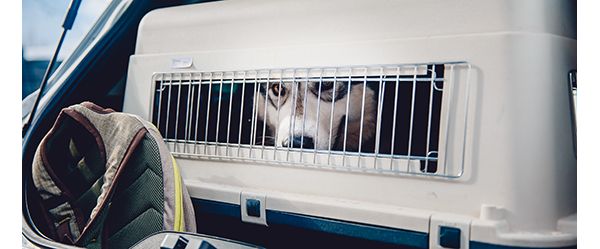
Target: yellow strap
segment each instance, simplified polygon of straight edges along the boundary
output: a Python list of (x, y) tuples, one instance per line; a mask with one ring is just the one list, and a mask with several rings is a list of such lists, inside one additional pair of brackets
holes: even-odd
[(175, 159), (171, 156), (172, 157), (173, 167), (175, 186), (175, 212), (174, 227), (174, 231), (183, 232), (184, 228), (183, 217), (182, 218), (183, 212), (183, 202), (182, 183), (180, 173)]

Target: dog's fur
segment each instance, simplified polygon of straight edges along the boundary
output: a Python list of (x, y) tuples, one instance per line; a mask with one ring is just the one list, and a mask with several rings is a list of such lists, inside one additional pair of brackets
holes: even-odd
[[(265, 135), (272, 145), (285, 147), (284, 140), (289, 139), (294, 136), (302, 136), (312, 138), (317, 149), (322, 149), (342, 150), (344, 145), (344, 128), (347, 121), (346, 151), (357, 151), (359, 146), (361, 119), (361, 112), (364, 98), (364, 104), (363, 133), (362, 138), (363, 144), (374, 138), (376, 123), (376, 110), (377, 104), (374, 90), (359, 83), (338, 82), (323, 82), (320, 86), (318, 82), (275, 83), (261, 84), (256, 93), (257, 100), (255, 105), (259, 119), (265, 122), (271, 132)], [(257, 139), (257, 143), (261, 143), (261, 139)]]

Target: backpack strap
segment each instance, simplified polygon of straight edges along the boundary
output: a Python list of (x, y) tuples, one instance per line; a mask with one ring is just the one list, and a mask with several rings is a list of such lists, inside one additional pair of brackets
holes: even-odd
[[(47, 211), (57, 232), (58, 240), (71, 240), (80, 245), (83, 238), (93, 239), (97, 230), (96, 226), (102, 218), (99, 212), (109, 203), (112, 188), (115, 180), (118, 176), (120, 166), (125, 164), (129, 155), (147, 131), (144, 126), (136, 119), (127, 114), (115, 112), (111, 109), (104, 109), (90, 102), (83, 103), (64, 108), (59, 115), (54, 125), (41, 142), (34, 158), (33, 169), (33, 180), (42, 200), (42, 204)], [(60, 162), (49, 161), (48, 143), (52, 141), (60, 141), (59, 147), (68, 145), (68, 141), (62, 138), (65, 134), (76, 137), (66, 124), (75, 124), (92, 137), (96, 144), (103, 162), (104, 170), (99, 193), (96, 202), (89, 215), (85, 215), (75, 204), (76, 196), (71, 192), (69, 187), (61, 181), (65, 173), (64, 165)]]

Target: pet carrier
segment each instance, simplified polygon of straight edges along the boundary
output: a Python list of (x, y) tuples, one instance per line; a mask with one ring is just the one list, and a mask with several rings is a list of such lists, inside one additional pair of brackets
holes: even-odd
[(264, 1), (214, 2), (156, 10), (146, 15), (139, 27), (135, 54), (130, 58), (124, 109), (154, 123), (180, 164), (183, 177), (198, 210), (229, 215), (253, 224), (287, 226), (419, 248), (540, 248), (562, 248), (576, 245), (576, 138), (570, 77), (576, 68), (575, 1), (512, 0), (468, 1)]

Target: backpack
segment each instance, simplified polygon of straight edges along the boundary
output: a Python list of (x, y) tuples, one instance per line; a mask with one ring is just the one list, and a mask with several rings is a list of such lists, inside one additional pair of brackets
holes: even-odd
[(164, 230), (195, 232), (196, 228), (194, 210), (176, 163), (155, 126), (137, 116), (102, 108), (90, 102), (84, 102), (63, 109), (51, 129), (42, 140), (35, 153), (32, 172), (34, 184), (40, 196), (43, 215), (50, 232), (47, 236), (64, 243), (91, 248), (126, 248), (153, 233)]

